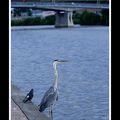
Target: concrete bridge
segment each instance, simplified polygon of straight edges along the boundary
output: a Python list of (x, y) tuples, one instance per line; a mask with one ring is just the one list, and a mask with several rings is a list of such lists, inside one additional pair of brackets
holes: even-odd
[(72, 17), (73, 11), (78, 11), (82, 9), (97, 9), (95, 10), (100, 9), (98, 10), (105, 9), (109, 9), (109, 4), (105, 4), (91, 3), (69, 3), (57, 2), (51, 3), (53, 2), (12, 2), (11, 4), (11, 8), (24, 8), (39, 9), (46, 10), (55, 11), (56, 13), (56, 20), (55, 27), (68, 27), (73, 26), (73, 22)]

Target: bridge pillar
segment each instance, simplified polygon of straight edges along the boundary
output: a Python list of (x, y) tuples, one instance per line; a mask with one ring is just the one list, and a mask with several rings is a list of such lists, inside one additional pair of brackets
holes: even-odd
[(72, 14), (74, 14), (70, 11), (59, 12), (61, 11), (55, 13), (57, 14), (55, 15), (56, 17), (55, 27), (72, 27), (73, 25)]

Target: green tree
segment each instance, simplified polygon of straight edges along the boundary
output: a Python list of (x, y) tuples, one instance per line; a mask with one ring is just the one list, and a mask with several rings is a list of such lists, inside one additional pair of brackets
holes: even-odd
[(102, 19), (101, 24), (104, 25), (109, 25), (109, 10), (102, 9), (104, 10), (101, 11), (102, 17)]

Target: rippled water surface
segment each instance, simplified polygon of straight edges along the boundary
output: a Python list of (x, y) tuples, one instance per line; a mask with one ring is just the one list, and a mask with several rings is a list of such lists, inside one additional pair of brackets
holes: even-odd
[(82, 27), (78, 26), (73, 28), (66, 28), (58, 29), (51, 26), (41, 27), (37, 26), (35, 27), (32, 26), (28, 27), (12, 27), (12, 40), (11, 38), (12, 46), (12, 82), (19, 87), (25, 95), (32, 87), (35, 91), (33, 102), (37, 105), (39, 104), (44, 93), (49, 87), (52, 83), (54, 79), (54, 76), (52, 62), (55, 59), (65, 59), (70, 61), (65, 64), (58, 65), (59, 79), (59, 99), (54, 109), (54, 120), (108, 120), (108, 84), (109, 80), (108, 69), (108, 56), (109, 52), (108, 47), (109, 40), (108, 35), (109, 31), (108, 27)]

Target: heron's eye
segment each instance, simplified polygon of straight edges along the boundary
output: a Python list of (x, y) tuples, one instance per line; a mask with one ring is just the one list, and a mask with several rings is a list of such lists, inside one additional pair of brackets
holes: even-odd
[(60, 61), (57, 59), (53, 60), (56, 61)]

